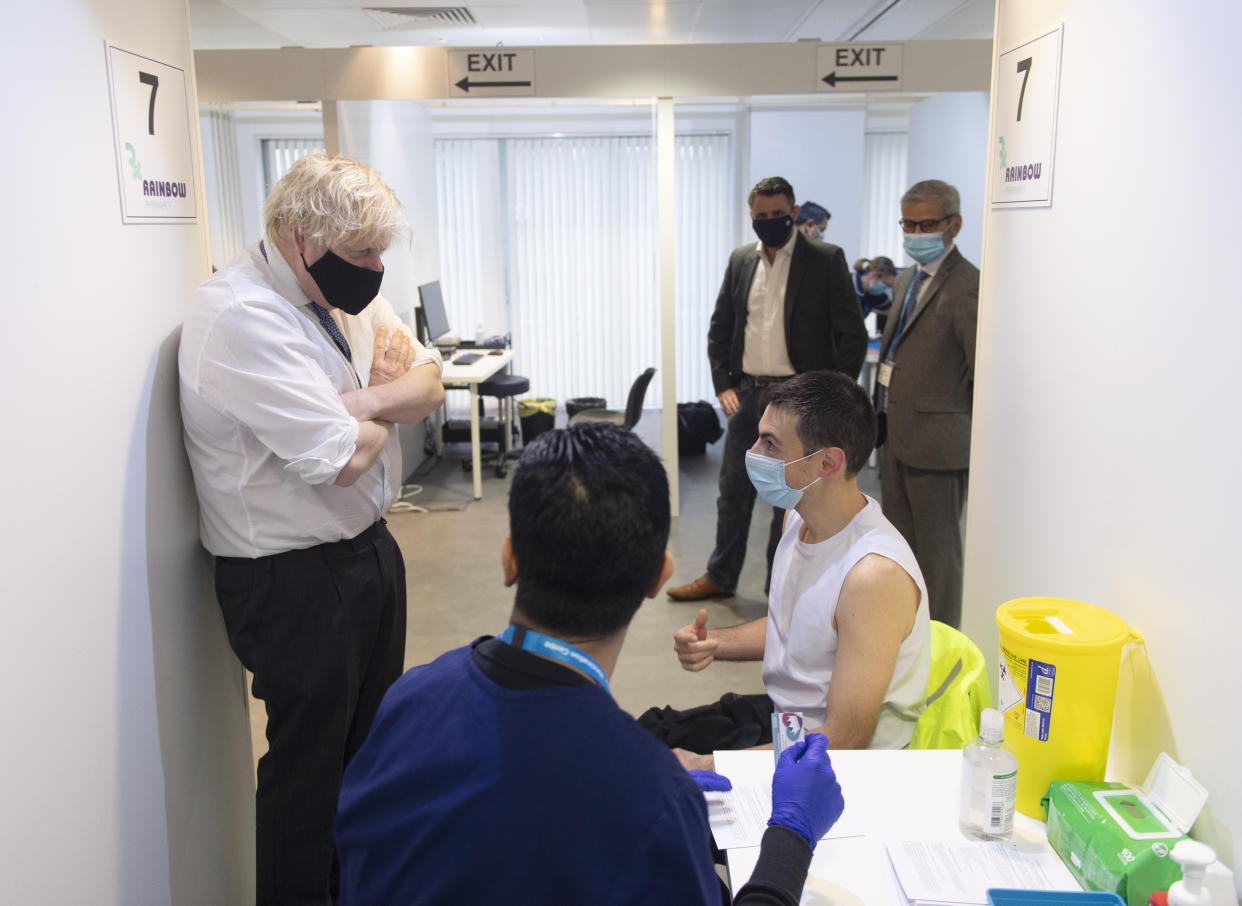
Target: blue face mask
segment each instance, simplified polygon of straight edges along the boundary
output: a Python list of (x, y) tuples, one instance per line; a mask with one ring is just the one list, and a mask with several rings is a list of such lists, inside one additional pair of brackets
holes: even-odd
[(903, 233), (903, 245), (906, 252), (911, 258), (920, 263), (928, 263), (935, 260), (944, 254), (945, 248), (942, 238), (943, 232), (933, 233)]
[(793, 216), (787, 215), (786, 217), (760, 220), (752, 220), (752, 226), (756, 234), (765, 246), (772, 248), (781, 248), (788, 238), (793, 227)]
[(876, 283), (868, 288), (868, 294), (874, 296), (883, 296), (887, 294), (888, 290), (887, 286), (882, 283)]
[(821, 453), (822, 449), (786, 464), (783, 460), (750, 451), (746, 453), (746, 467), (748, 475), (760, 498), (774, 507), (784, 509), (792, 509), (798, 504), (806, 489), (820, 480), (819, 476), (802, 488), (796, 489), (791, 488), (786, 484), (785, 471), (787, 466), (804, 460)]

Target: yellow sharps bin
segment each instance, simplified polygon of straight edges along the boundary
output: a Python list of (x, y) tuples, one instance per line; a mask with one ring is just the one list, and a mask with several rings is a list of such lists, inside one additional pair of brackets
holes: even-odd
[(1028, 597), (1005, 602), (996, 611), (1000, 642), (998, 704), (1005, 717), (1005, 742), (1018, 759), (1016, 809), (1032, 818), (1046, 820), (1041, 800), (1053, 780), (1102, 781), (1107, 760), (1120, 663), (1124, 645), (1143, 641), (1122, 619), (1102, 608), (1078, 601), (1045, 597)]

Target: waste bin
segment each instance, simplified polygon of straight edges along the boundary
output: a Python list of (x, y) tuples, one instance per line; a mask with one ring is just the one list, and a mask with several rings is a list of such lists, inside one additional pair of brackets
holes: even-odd
[(566, 401), (566, 409), (567, 415), (570, 419), (579, 412), (589, 409), (606, 408), (606, 400), (602, 398), (592, 397), (580, 397), (570, 399)]
[(716, 442), (724, 433), (715, 409), (710, 402), (702, 401), (678, 403), (678, 444), (679, 454), (698, 455), (704, 454), (707, 444)]
[(517, 401), (522, 440), (523, 445), (527, 445), (537, 436), (550, 430), (554, 427), (556, 407), (556, 400), (549, 398), (528, 398)]
[(998, 701), (1005, 718), (1005, 742), (1018, 758), (1016, 810), (1039, 820), (1046, 820), (1041, 800), (1052, 781), (1102, 781), (1107, 760), (1121, 658), (1125, 645), (1144, 641), (1123, 620), (1103, 608), (1077, 601), (1046, 597), (1014, 599), (999, 606), (996, 615), (1000, 641)]

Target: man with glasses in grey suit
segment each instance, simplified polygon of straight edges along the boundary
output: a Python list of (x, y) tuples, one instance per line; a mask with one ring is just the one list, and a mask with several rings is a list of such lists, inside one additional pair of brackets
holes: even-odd
[(893, 303), (881, 343), (875, 402), (880, 421), (882, 511), (905, 537), (915, 554), (927, 584), (931, 618), (959, 627), (961, 611), (963, 548), (962, 518), (967, 494), (979, 281), (979, 269), (964, 258), (952, 242), (962, 227), (959, 191), (940, 180), (924, 180), (912, 186), (901, 199), (905, 251), (918, 264), (901, 272), (894, 285)]

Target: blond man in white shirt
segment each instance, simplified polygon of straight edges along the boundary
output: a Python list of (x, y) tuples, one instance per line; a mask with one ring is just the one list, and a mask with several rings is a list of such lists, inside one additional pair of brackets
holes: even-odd
[[(667, 590), (673, 600), (689, 601), (734, 595), (743, 565), (755, 495), (744, 468), (745, 454), (757, 437), (763, 387), (810, 370), (833, 369), (857, 378), (863, 364), (868, 338), (843, 251), (830, 243), (811, 240), (793, 227), (799, 212), (792, 186), (781, 177), (768, 177), (757, 183), (748, 196), (749, 213), (759, 242), (740, 247), (731, 254), (708, 331), (708, 359), (721, 410), (729, 420), (720, 473), (716, 541), (704, 574), (690, 583)], [(783, 517), (783, 509), (773, 513), (767, 555), (769, 575)]]
[(267, 706), (269, 750), (257, 766), (257, 903), (332, 903), (336, 897), (332, 825), (343, 768), (362, 743), (385, 690), (403, 670), (406, 613), (404, 563), (381, 517), (400, 492), (401, 456), (394, 424), (420, 421), (443, 401), (439, 356), (419, 344), (379, 292), (383, 251), (407, 229), (400, 203), (375, 172), (355, 161), (316, 154), (302, 159), (279, 181), (266, 202), (266, 236), (198, 288), (183, 330), (178, 360), (185, 439), (199, 499), (202, 543), (216, 558), (216, 590), (232, 646), (254, 678), (253, 691)]

